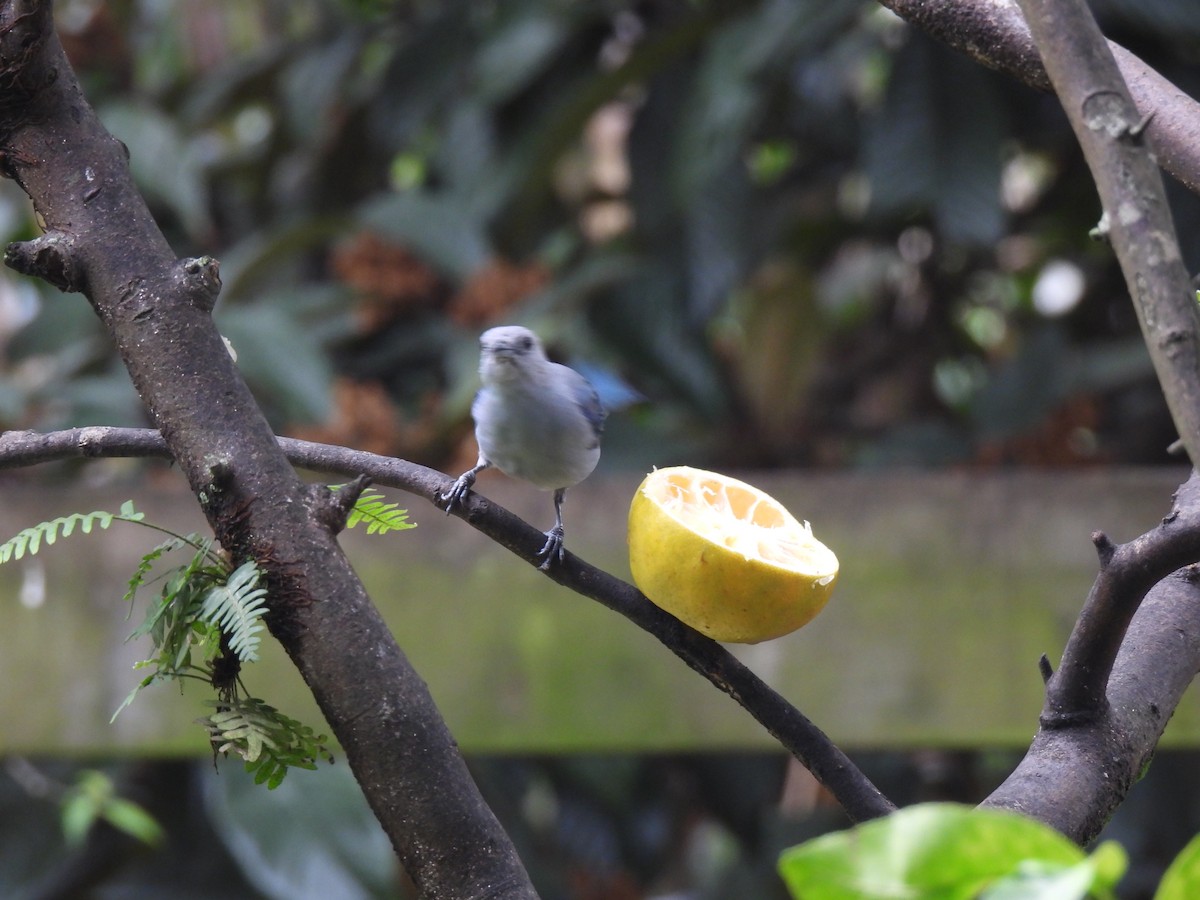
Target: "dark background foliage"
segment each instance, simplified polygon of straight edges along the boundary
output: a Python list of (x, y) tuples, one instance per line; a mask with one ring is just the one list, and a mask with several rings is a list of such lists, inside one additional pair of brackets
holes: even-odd
[[(178, 252), (218, 256), (225, 284), (217, 319), (278, 428), (453, 468), (464, 455), (477, 332), (516, 319), (540, 330), (556, 354), (586, 369), (615, 408), (604, 465), (637, 466), (674, 460), (729, 466), (1162, 462), (1171, 434), (1112, 254), (1086, 236), (1100, 212), (1088, 174), (1055, 101), (972, 64), (871, 5), (855, 2), (670, 3), (313, 3), (61, 3), (59, 15), (73, 58), (108, 126), (129, 145), (137, 176)], [(0, 416), (6, 428), (141, 422), (137, 404), (87, 308), (6, 278)], [(1198, 25), (1183, 3), (1098, 3), (1107, 29), (1187, 90), (1195, 88)], [(1186, 260), (1198, 268), (1197, 199), (1172, 190)], [(0, 225), (9, 239), (33, 230), (23, 201), (9, 193)]]

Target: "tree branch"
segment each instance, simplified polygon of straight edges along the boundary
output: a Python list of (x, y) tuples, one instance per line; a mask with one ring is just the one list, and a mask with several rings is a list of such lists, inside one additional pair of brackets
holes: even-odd
[[(1041, 91), (1051, 91), (1051, 84), (1016, 0), (956, 0), (952, 3), (934, 3), (927, 0), (878, 0), (884, 6), (937, 39), (990, 68), (1001, 71)], [(1200, 104), (1126, 49), (1111, 41), (1107, 42), (1142, 117), (1153, 115), (1145, 130), (1146, 141), (1163, 170), (1193, 192), (1200, 193)]]
[(30, 196), (47, 234), (10, 248), (5, 258), (20, 270), (85, 294), (112, 338), (149, 413), (222, 544), (236, 562), (254, 558), (264, 572), (273, 601), (270, 627), (306, 680), (370, 804), (424, 898), (534, 897), (535, 893), (511, 843), (479, 793), (421, 678), (411, 667), (338, 546), (329, 524), (317, 520), (306, 488), (287, 461), (209, 317), (218, 283), (212, 260), (176, 260), (131, 179), (124, 146), (105, 131), (85, 99), (53, 30), (50, 0), (0, 1), (0, 171), (16, 180)]
[[(720, 690), (732, 697), (827, 787), (852, 820), (861, 821), (889, 813), (895, 809), (852, 761), (816, 726), (721, 645), (694, 630), (650, 602), (638, 589), (587, 563), (568, 551), (562, 564), (554, 567), (547, 577), (619, 613), (649, 633)], [(160, 434), (150, 429), (100, 427), (75, 429), (47, 434), (11, 431), (0, 435), (0, 470), (71, 458), (125, 457), (169, 457), (169, 449)], [(277, 441), (293, 464), (306, 469), (350, 477), (367, 476), (372, 483), (397, 488), (423, 497), (436, 506), (454, 479), (434, 470), (403, 460), (335, 446), (280, 437)], [(545, 535), (502, 507), (472, 492), (457, 516), (535, 567)]]
[(1144, 597), (1157, 583), (1179, 569), (1200, 560), (1200, 476), (1195, 472), (1176, 493), (1173, 508), (1157, 527), (1127, 544), (1113, 545), (1102, 532), (1092, 536), (1100, 558), (1100, 570), (1066, 646), (1058, 672), (1049, 681), (1041, 724), (1048, 729), (1094, 720), (1106, 712), (1111, 704), (1107, 696), (1109, 678), (1128, 628)]
[(1132, 297), (1141, 329), (1176, 427), (1194, 465), (1200, 465), (1200, 312), (1189, 276), (1185, 269), (1159, 170), (1143, 141), (1148, 121), (1140, 115), (1106, 42), (1083, 0), (1018, 0), (1048, 74), (1082, 148), (1102, 202), (1112, 244)]
[[(1120, 547), (1098, 532), (1093, 538), (1102, 566), (1068, 643), (1060, 669), (1049, 678), (1040, 729), (1023, 762), (985, 804), (1018, 810), (1046, 822), (1081, 843), (1092, 841), (1148, 763), (1171, 713), (1200, 667), (1200, 616), (1195, 574), (1189, 569), (1167, 576), (1200, 557), (1200, 489), (1195, 473), (1177, 494), (1175, 507), (1158, 528)], [(1148, 118), (1140, 117), (1109, 48), (1083, 0), (1018, 0), (1046, 70), (1083, 149), (1104, 206), (1110, 237), (1131, 292), (1144, 336), (1176, 425), (1194, 463), (1200, 459), (1200, 316), (1180, 254), (1157, 167), (1143, 145)]]
[(1043, 821), (1084, 846), (1093, 841), (1149, 765), (1167, 722), (1200, 669), (1200, 587), (1191, 567), (1158, 582), (1146, 596), (1132, 620), (1108, 680), (1108, 706), (1097, 716), (1065, 726), (1042, 724), (1021, 764), (982, 805), (1015, 810)]

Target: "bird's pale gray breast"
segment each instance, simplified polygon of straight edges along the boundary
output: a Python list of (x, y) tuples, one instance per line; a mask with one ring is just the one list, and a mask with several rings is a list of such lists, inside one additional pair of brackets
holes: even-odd
[(574, 399), (551, 392), (543, 392), (534, 397), (525, 396), (521, 390), (503, 392), (487, 387), (477, 396), (473, 410), (476, 426), (476, 436), (482, 455), (505, 474), (525, 480), (544, 490), (571, 487), (586, 478), (596, 466), (600, 453), (599, 442), (591, 422), (580, 411)]

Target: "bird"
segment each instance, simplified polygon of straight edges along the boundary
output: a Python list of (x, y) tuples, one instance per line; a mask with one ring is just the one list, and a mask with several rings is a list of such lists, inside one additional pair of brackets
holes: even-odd
[(479, 373), (482, 385), (474, 399), (471, 409), (479, 451), (476, 465), (458, 477), (453, 486), (440, 497), (448, 514), (465, 500), (480, 472), (491, 467), (543, 490), (554, 491), (555, 525), (544, 533), (547, 540), (537, 555), (542, 572), (565, 558), (562, 507), (566, 490), (583, 481), (596, 468), (600, 455), (600, 443), (606, 412), (594, 387), (575, 370), (549, 360), (537, 335), (526, 327), (511, 325), (490, 328), (481, 335)]

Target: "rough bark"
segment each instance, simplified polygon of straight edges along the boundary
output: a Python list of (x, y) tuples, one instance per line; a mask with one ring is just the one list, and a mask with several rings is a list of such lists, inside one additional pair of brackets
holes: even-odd
[(305, 487), (285, 458), (209, 317), (220, 285), (215, 260), (176, 260), (131, 180), (124, 146), (105, 131), (86, 102), (52, 27), (50, 2), (11, 0), (0, 5), (0, 167), (28, 193), (45, 228), (43, 237), (10, 247), (5, 259), (15, 268), (86, 296), (111, 335), (141, 397), (222, 544), (236, 562), (253, 557), (265, 571), (271, 598), (269, 624), (312, 690), (366, 796), (424, 897), (531, 897), (535, 894), (508, 838), (482, 800), (422, 680), (410, 666), (337, 545), (328, 522), (329, 491)]

